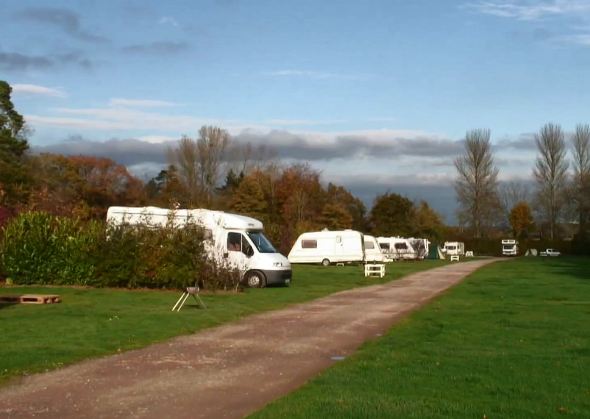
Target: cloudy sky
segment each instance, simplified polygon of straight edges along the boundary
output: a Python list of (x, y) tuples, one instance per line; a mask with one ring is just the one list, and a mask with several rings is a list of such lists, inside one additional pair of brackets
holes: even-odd
[(322, 179), (344, 185), (369, 204), (377, 193), (399, 192), (413, 199), (426, 199), (450, 220), (454, 206), (452, 183), (454, 176), (453, 159), (460, 153), (465, 132), (473, 128), (491, 128), (501, 180), (530, 178), (535, 155), (533, 135), (546, 122), (560, 123), (569, 132), (579, 123), (590, 122), (589, 106), (590, 94), (590, 0), (450, 0), (316, 1), (232, 0), (170, 1), (124, 0), (82, 1), (4, 0), (0, 20), (0, 77), (13, 85), (13, 100), (33, 131), (30, 140), (34, 150), (108, 156), (129, 166), (139, 177), (149, 177), (165, 164), (167, 144), (185, 135), (195, 136), (202, 124), (225, 127), (238, 141), (272, 146), (286, 162), (306, 161), (322, 172)]

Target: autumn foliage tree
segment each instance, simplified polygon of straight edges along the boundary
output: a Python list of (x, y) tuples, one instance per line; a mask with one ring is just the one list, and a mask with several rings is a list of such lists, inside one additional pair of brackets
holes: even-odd
[(57, 154), (41, 154), (31, 159), (30, 164), (31, 171), (34, 175), (34, 185), (29, 204), (30, 209), (43, 210), (57, 214), (74, 215), (87, 219), (96, 218), (103, 219), (109, 206), (114, 205), (137, 205), (144, 201), (144, 187), (143, 182), (131, 175), (123, 165), (118, 164), (111, 159), (88, 156), (65, 156)]
[(520, 239), (527, 238), (529, 233), (534, 225), (534, 220), (531, 209), (526, 201), (519, 202), (511, 209), (509, 219), (512, 229), (514, 236)]

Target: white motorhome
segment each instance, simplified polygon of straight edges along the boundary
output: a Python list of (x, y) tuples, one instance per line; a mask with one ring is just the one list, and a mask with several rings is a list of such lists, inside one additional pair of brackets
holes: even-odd
[(320, 263), (325, 266), (335, 263), (344, 263), (363, 262), (365, 256), (363, 234), (357, 231), (351, 230), (345, 230), (333, 231), (326, 230), (315, 232), (307, 232), (300, 235), (296, 241), (288, 255), (288, 260), (292, 263)]
[(442, 250), (446, 255), (451, 256), (464, 256), (465, 253), (464, 244), (463, 242), (445, 242), (443, 247)]
[(502, 255), (505, 256), (517, 256), (518, 254), (518, 241), (514, 239), (502, 239)]
[(386, 261), (403, 260), (415, 259), (416, 252), (409, 240), (401, 237), (377, 237), (377, 241), (382, 251), (386, 258)]
[(374, 236), (368, 235), (364, 235), (365, 262), (370, 263), (368, 262), (373, 262), (382, 263), (386, 261), (385, 256), (382, 252), (379, 244)]
[(200, 226), (205, 230), (205, 249), (210, 257), (220, 263), (230, 267), (239, 269), (242, 274), (243, 282), (252, 287), (262, 287), (273, 284), (289, 284), (292, 277), (291, 265), (287, 259), (277, 251), (263, 233), (263, 224), (258, 220), (241, 215), (204, 209), (182, 209), (172, 210), (155, 207), (109, 207), (107, 214), (107, 222), (113, 225), (143, 225), (154, 228), (169, 227), (180, 228), (189, 224)]

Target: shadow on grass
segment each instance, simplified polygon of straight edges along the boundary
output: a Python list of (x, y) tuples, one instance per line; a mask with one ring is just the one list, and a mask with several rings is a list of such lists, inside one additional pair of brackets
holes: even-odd
[(571, 277), (590, 283), (590, 257), (584, 256), (561, 256), (559, 257), (539, 257), (539, 263), (541, 264), (554, 273)]

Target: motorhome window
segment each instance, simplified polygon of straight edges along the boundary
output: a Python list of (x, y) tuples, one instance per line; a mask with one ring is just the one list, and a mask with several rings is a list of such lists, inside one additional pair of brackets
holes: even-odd
[(247, 232), (247, 234), (250, 239), (260, 253), (278, 253), (274, 247), (268, 239), (264, 235), (262, 232)]
[(302, 248), (309, 249), (309, 248), (313, 248), (313, 249), (317, 248), (317, 240), (302, 240), (301, 244)]
[(240, 235), (242, 239), (242, 251), (245, 255), (250, 256), (252, 256), (254, 253), (252, 247), (246, 238), (242, 235)]
[(456, 248), (456, 246), (447, 246), (446, 249), (449, 250), (455, 250)]
[(395, 249), (400, 250), (406, 250), (407, 248), (407, 244), (405, 243), (395, 243)]
[(229, 232), (227, 238), (227, 247), (228, 251), (241, 251), (241, 241), (242, 235), (239, 233), (235, 233)]
[(365, 241), (364, 244), (366, 249), (374, 249), (374, 243), (372, 242)]
[(390, 249), (390, 244), (388, 243), (380, 243), (380, 245), (381, 249), (388, 250)]

